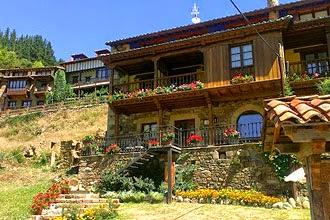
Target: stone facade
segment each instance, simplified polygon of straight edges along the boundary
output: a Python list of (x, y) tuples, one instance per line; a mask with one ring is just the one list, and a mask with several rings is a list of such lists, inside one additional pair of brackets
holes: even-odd
[[(243, 113), (249, 111), (253, 111), (258, 113), (263, 114), (263, 103), (262, 99), (252, 99), (248, 100), (220, 103), (213, 106), (213, 117), (217, 119), (215, 125), (223, 125), (236, 124), (239, 117)], [(163, 124), (169, 126), (175, 126), (175, 121), (184, 120), (195, 119), (195, 128), (198, 129), (204, 127), (204, 120), (208, 120), (208, 109), (205, 105), (205, 107), (199, 107), (179, 109), (175, 109), (171, 111), (164, 111), (163, 118)], [(140, 133), (142, 129), (142, 125), (146, 123), (158, 123), (158, 112), (150, 112), (146, 113), (133, 114), (128, 116), (120, 115), (120, 134), (125, 134)], [(108, 119), (108, 136), (114, 135), (115, 124), (114, 123), (115, 119), (115, 115), (110, 108), (109, 110)]]
[(249, 144), (232, 147), (218, 147), (196, 148), (184, 149), (182, 153), (189, 153), (190, 155), (186, 163), (196, 165), (196, 169), (194, 177), (194, 181), (202, 188), (225, 188), (246, 189), (244, 190), (253, 189), (258, 190), (270, 195), (284, 194), (289, 188), (291, 184), (281, 182), (276, 175), (271, 166), (267, 164), (263, 158), (263, 152), (260, 146)]

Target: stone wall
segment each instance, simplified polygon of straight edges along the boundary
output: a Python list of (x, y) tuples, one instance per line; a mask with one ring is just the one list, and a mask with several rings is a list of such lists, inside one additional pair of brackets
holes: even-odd
[(256, 145), (248, 144), (235, 147), (218, 147), (196, 148), (184, 149), (183, 153), (189, 153), (190, 155), (186, 163), (196, 165), (196, 171), (194, 176), (194, 180), (200, 187), (207, 188), (224, 188), (228, 187), (238, 189), (243, 189), (247, 190), (252, 189), (258, 190), (270, 195), (274, 195), (283, 194), (291, 188), (290, 183), (284, 183), (279, 180), (271, 166), (266, 163), (263, 158), (263, 152), (261, 148)]
[(95, 184), (99, 182), (103, 171), (108, 171), (115, 172), (122, 168), (130, 162), (134, 157), (140, 155), (136, 153), (120, 153), (113, 155), (102, 155), (84, 156), (80, 158), (78, 178), (80, 182), (84, 189), (91, 190)]
[[(249, 111), (254, 111), (259, 113), (263, 115), (263, 103), (262, 99), (249, 99), (251, 100), (236, 101), (223, 103), (219, 103), (213, 106), (213, 116), (218, 119), (214, 125), (232, 124), (236, 124), (239, 117), (242, 113)], [(195, 119), (195, 128), (198, 129), (203, 127), (203, 121), (208, 119), (208, 109), (205, 105), (205, 107), (199, 107), (179, 109), (174, 109), (170, 111), (164, 111), (163, 116), (163, 121), (164, 125), (173, 126), (175, 125), (175, 121), (182, 120)], [(142, 124), (149, 123), (158, 123), (158, 112), (149, 112), (147, 113), (143, 113), (133, 114), (128, 116), (120, 115), (120, 134), (125, 134), (140, 133), (142, 128)], [(107, 133), (109, 136), (114, 135), (114, 131), (115, 127), (114, 120), (115, 117), (113, 112), (109, 108), (108, 123), (108, 131)]]

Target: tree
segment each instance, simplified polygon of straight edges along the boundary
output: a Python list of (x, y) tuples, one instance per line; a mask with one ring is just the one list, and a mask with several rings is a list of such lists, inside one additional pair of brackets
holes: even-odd
[(44, 65), (42, 61), (35, 61), (32, 65), (33, 68), (39, 68), (44, 67)]
[(65, 101), (66, 99), (74, 97), (75, 95), (71, 86), (71, 85), (66, 82), (65, 73), (63, 70), (58, 70), (55, 74), (54, 83), (54, 87), (52, 91), (47, 93), (46, 98), (46, 103), (49, 104), (51, 103)]
[(24, 59), (19, 59), (15, 52), (0, 48), (0, 68), (4, 69), (8, 68), (27, 67), (31, 66), (31, 62), (28, 61)]

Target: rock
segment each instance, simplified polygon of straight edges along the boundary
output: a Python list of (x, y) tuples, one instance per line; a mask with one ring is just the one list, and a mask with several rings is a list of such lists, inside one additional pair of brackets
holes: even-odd
[(177, 196), (179, 197), (176, 197), (176, 201), (179, 202), (183, 202), (184, 201), (182, 197), (181, 196)]
[(284, 204), (283, 202), (283, 208), (286, 209), (292, 209), (292, 207), (289, 202), (285, 202)]
[(216, 204), (217, 203), (215, 199), (212, 199), (211, 202), (211, 204)]
[(201, 172), (204, 176), (208, 177), (211, 177), (212, 173), (208, 170), (204, 170)]
[(189, 198), (185, 198), (183, 201), (186, 203), (190, 203), (190, 199)]
[(289, 204), (293, 207), (291, 208), (296, 208), (296, 200), (295, 202), (294, 198), (289, 198), (288, 203), (289, 201)]
[(310, 209), (310, 205), (309, 201), (305, 201), (307, 200), (303, 201), (302, 206), (304, 209)]
[(205, 203), (204, 198), (200, 198), (199, 201), (199, 203), (204, 203), (204, 201)]
[(296, 202), (296, 207), (301, 207), (302, 206), (302, 202), (300, 197), (297, 197)]
[(283, 202), (280, 202), (273, 204), (272, 207), (275, 208), (283, 209)]

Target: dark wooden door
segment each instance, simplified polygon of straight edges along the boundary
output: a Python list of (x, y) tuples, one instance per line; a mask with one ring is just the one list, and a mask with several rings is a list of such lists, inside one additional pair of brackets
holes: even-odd
[(183, 120), (175, 121), (175, 127), (178, 128), (179, 132), (180, 133), (175, 136), (177, 136), (176, 138), (181, 145), (182, 146), (186, 146), (187, 144), (187, 140), (190, 135), (195, 133), (195, 119), (191, 119), (187, 120)]

